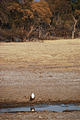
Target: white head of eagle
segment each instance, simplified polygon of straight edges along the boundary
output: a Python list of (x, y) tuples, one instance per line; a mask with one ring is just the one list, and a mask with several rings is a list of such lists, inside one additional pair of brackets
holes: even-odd
[(33, 92), (30, 97), (30, 100), (34, 100), (35, 98), (35, 94)]

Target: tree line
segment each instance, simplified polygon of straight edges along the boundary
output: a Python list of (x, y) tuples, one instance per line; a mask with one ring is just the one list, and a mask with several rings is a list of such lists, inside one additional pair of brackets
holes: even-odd
[(20, 41), (37, 40), (49, 39), (66, 38), (71, 38), (73, 39), (77, 37), (80, 37), (80, 0), (41, 0), (37, 2), (33, 0), (0, 0), (0, 41)]

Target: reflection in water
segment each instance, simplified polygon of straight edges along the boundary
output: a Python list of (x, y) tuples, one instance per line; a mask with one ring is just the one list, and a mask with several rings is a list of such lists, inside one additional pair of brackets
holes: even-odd
[(30, 111), (34, 112), (36, 110), (34, 109), (36, 108), (32, 107), (31, 106)]

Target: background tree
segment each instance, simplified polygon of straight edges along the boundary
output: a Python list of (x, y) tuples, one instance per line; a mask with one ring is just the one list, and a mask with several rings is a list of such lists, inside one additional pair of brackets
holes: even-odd
[(51, 19), (52, 14), (49, 7), (48, 3), (44, 1), (39, 1), (41, 2), (33, 2), (31, 6), (32, 12), (33, 10), (34, 18), (34, 27), (38, 29), (39, 33), (39, 36), (37, 37), (41, 38), (42, 34), (42, 30), (46, 28), (45, 27), (49, 26), (47, 27), (49, 27), (51, 21), (50, 17)]
[(70, 32), (71, 32), (71, 28), (68, 26), (71, 26), (67, 24), (71, 24), (71, 16), (70, 18), (71, 10), (71, 1), (69, 0), (60, 0), (62, 1), (58, 0), (53, 0), (55, 1), (51, 0), (46, 0), (48, 3), (52, 12), (51, 25), (52, 27), (53, 25), (54, 30), (55, 31), (53, 31), (55, 36), (59, 36), (60, 38), (60, 36), (67, 37)]
[[(23, 41), (25, 39), (26, 41), (27, 34), (28, 34), (31, 23), (33, 20), (33, 14), (30, 9), (29, 7), (29, 3), (27, 6), (26, 3), (24, 5), (19, 3), (18, 1), (13, 1), (9, 0), (8, 2), (7, 0), (7, 4), (5, 12), (7, 9), (8, 15), (9, 22), (8, 20), (8, 22), (11, 27), (12, 34), (11, 35), (12, 37), (16, 35), (18, 36), (18, 34), (22, 37)], [(1, 3), (4, 5), (6, 4)]]
[(75, 37), (75, 33), (77, 30), (75, 29), (79, 29), (80, 32), (80, 0), (74, 0), (76, 1), (73, 0), (71, 6), (72, 4), (72, 17), (74, 22), (72, 34), (72, 39), (76, 38)]

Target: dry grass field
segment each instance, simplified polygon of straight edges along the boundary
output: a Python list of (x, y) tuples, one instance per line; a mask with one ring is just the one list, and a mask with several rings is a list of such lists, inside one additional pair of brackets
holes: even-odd
[(0, 43), (0, 104), (2, 105), (5, 103), (10, 103), (14, 102), (15, 103), (24, 102), (29, 103), (29, 97), (31, 93), (31, 92), (35, 92), (36, 96), (36, 98), (34, 102), (45, 102), (62, 101), (66, 102), (71, 101), (76, 102), (80, 101), (80, 52), (80, 39), (75, 39), (73, 40), (64, 40), (44, 41), (43, 43), (39, 42), (35, 42), (17, 43)]
[[(8, 67), (7, 65), (11, 65), (10, 67), (13, 66), (17, 68), (18, 67), (31, 67), (31, 65), (33, 70), (33, 65), (35, 69), (39, 66), (40, 69), (41, 67), (41, 66), (45, 68), (48, 67), (48, 68), (53, 67), (55, 71), (57, 69), (74, 70), (80, 70), (80, 39), (76, 39), (74, 40), (63, 40), (49, 41), (45, 41), (42, 43), (38, 42), (34, 42), (18, 43), (0, 43), (0, 66), (3, 66)], [(0, 67), (1, 70), (3, 68), (1, 67)]]
[[(36, 96), (34, 101), (32, 102), (35, 103), (43, 103), (60, 102), (65, 103), (76, 102), (80, 102), (80, 39), (76, 39), (72, 40), (57, 40), (51, 41), (37, 42), (16, 43), (0, 43), (0, 108), (4, 107), (8, 107), (21, 105), (26, 104), (31, 104), (30, 100), (30, 96), (32, 92), (34, 92)], [(10, 113), (12, 114), (6, 113), (0, 114), (0, 120), (23, 120), (27, 119), (36, 120), (42, 119), (40, 120), (49, 120), (53, 119), (58, 120), (79, 120), (80, 118), (80, 112), (74, 112), (60, 113), (48, 112), (44, 112), (24, 113)]]

